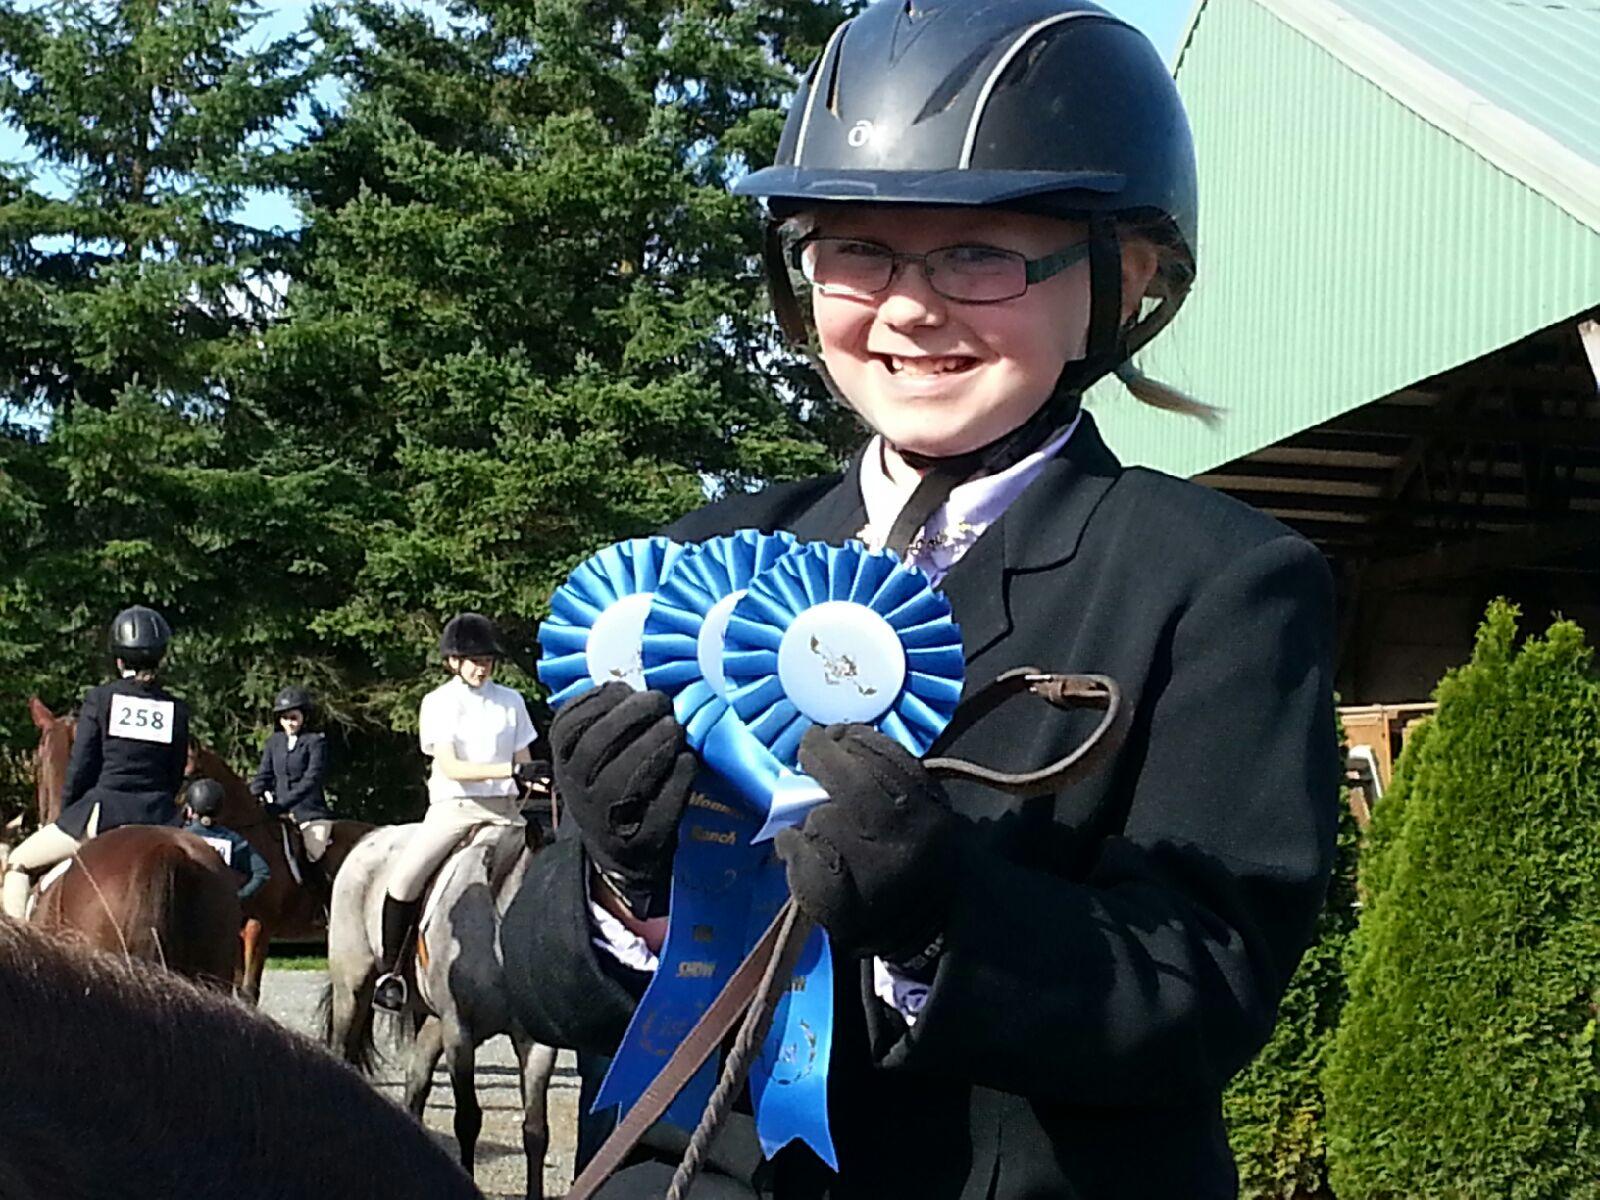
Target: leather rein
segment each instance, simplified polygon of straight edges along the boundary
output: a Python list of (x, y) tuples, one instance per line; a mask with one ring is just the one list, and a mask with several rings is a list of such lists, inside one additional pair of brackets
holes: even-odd
[[(718, 1081), (666, 1193), (667, 1200), (684, 1200), (722, 1123), (744, 1085), (751, 1064), (766, 1035), (813, 923), (790, 898), (665, 1064), (574, 1182), (566, 1200), (589, 1200), (624, 1162), (647, 1130), (661, 1118), (673, 1100), (737, 1027)], [(1093, 732), (1071, 752), (1038, 770), (1011, 774), (955, 757), (924, 758), (924, 767), (937, 779), (971, 781), (1020, 799), (1054, 793), (1094, 773), (1115, 755), (1126, 735), (1128, 716), (1116, 681), (1104, 675), (1053, 674), (1027, 667), (1006, 671), (961, 703), (939, 742), (947, 745), (1014, 696), (1033, 695), (1060, 709), (1099, 710), (1102, 715)]]

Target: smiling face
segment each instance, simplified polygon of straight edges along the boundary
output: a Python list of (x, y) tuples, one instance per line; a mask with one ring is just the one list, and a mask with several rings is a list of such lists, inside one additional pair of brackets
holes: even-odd
[(299, 733), (304, 724), (304, 713), (298, 709), (290, 709), (279, 714), (279, 724), (285, 734), (293, 736)]
[[(1031, 287), (1016, 299), (986, 304), (958, 303), (935, 293), (918, 264), (902, 264), (885, 290), (867, 297), (829, 295), (813, 290), (813, 314), (823, 359), (838, 388), (860, 415), (894, 447), (940, 457), (976, 450), (1020, 425), (1048, 399), (1065, 363), (1084, 354), (1090, 307), (1089, 268), (1085, 261)], [(815, 232), (821, 236), (862, 238), (904, 253), (921, 253), (952, 245), (992, 245), (1037, 260), (1083, 240), (1087, 229), (1079, 223), (995, 210), (841, 205), (815, 214)]]

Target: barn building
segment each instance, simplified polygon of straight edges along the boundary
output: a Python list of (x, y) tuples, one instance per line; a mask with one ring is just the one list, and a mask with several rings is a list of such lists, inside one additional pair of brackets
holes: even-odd
[(1310, 537), (1330, 558), (1339, 584), (1338, 685), (1346, 704), (1425, 699), (1444, 670), (1465, 660), (1487, 600), (1505, 594), (1522, 605), (1528, 627), (1541, 628), (1556, 611), (1600, 632), (1600, 0), (1199, 0), (1175, 72), (1195, 127), (1201, 184), (1200, 280), (1182, 318), (1140, 361), (1147, 372), (1227, 410), (1215, 429), (1147, 409), (1104, 387), (1089, 402), (1120, 456), (1203, 481), (1267, 511)]

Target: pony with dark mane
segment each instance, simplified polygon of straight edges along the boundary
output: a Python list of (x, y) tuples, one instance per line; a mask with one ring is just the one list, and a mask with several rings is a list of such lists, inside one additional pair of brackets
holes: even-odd
[(153, 963), (226, 992), (233, 987), (243, 965), (239, 932), (242, 923), (237, 877), (202, 839), (170, 827), (128, 825), (85, 842), (60, 878), (41, 893), (31, 920), (41, 929), (80, 941), (90, 947)]
[[(257, 1000), (268, 949), (273, 939), (316, 940), (325, 935), (328, 895), (310, 882), (299, 868), (290, 868), (291, 840), (299, 837), (290, 824), (270, 814), (250, 792), (244, 780), (216, 753), (195, 743), (191, 748), (188, 773), (193, 778), (210, 778), (224, 785), (224, 799), (216, 821), (246, 838), (266, 860), (272, 873), (268, 883), (245, 902), (243, 938), (244, 966), (240, 993), (253, 1004)], [(327, 848), (317, 866), (330, 882), (358, 841), (376, 827), (369, 823), (351, 820), (335, 820)]]
[(228, 1000), (166, 974), (142, 972), (116, 957), (69, 947), (21, 924), (0, 918), (0, 1028), (7, 1034), (0, 1070), (0, 1193), (7, 1200), (277, 1200), (282, 1197), (334, 1196), (344, 1200), (469, 1200), (481, 1197), (466, 1176), (415, 1121), (313, 1043)]

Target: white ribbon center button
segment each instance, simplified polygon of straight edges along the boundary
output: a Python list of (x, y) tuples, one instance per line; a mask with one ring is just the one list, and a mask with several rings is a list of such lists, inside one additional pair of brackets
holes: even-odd
[(906, 674), (905, 654), (899, 638), (887, 621), (863, 605), (847, 601), (825, 601), (798, 614), (782, 637), (777, 656), (778, 679), (792, 703), (816, 724), (871, 723), (888, 711), (899, 696)]
[(623, 597), (612, 604), (594, 620), (586, 645), (586, 664), (591, 678), (598, 687), (617, 680), (625, 683), (635, 690), (644, 690), (642, 655), (643, 630), (653, 596), (653, 592), (641, 592)]

